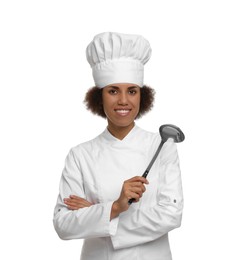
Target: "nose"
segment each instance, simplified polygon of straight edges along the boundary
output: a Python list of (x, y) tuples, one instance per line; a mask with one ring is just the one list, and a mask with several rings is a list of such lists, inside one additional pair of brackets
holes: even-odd
[(121, 94), (120, 92), (118, 103), (118, 105), (128, 105), (128, 98), (126, 93), (122, 92)]

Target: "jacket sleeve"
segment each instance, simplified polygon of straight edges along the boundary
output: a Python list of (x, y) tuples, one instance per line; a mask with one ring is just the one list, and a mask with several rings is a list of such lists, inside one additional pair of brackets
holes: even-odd
[(60, 190), (56, 206), (54, 212), (54, 216), (53, 221), (54, 227), (58, 235), (62, 239), (76, 239), (85, 238), (102, 237), (109, 236), (115, 234), (118, 221), (118, 218), (110, 221), (110, 217), (112, 202), (101, 203), (97, 204), (77, 210), (69, 210), (63, 202), (63, 198), (68, 198), (71, 194), (86, 198), (83, 186), (83, 179), (79, 164), (77, 162), (73, 152), (73, 150), (71, 150), (66, 158), (65, 165), (60, 182)]
[[(172, 230), (180, 226), (182, 217), (183, 201), (182, 187), (179, 162), (176, 146), (173, 141), (168, 140), (166, 147), (162, 149), (160, 157), (159, 174), (157, 193), (156, 195), (155, 202), (150, 202), (145, 204), (140, 201), (140, 207), (135, 207), (131, 206), (129, 210), (120, 215), (116, 234), (111, 236), (111, 238), (114, 249), (119, 249), (134, 246), (155, 240)], [(145, 193), (142, 199), (144, 199)]]

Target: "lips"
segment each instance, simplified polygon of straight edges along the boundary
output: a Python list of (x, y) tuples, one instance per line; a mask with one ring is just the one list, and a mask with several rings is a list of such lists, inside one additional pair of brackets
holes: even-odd
[(131, 109), (115, 109), (115, 111), (118, 115), (122, 116), (126, 116), (130, 113)]

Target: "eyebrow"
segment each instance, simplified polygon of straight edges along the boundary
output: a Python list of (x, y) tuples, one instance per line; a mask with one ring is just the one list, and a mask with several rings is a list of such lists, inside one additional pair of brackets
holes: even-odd
[[(130, 86), (129, 85), (128, 90), (130, 89), (134, 89), (138, 87), (136, 86)], [(113, 86), (109, 86), (115, 89), (119, 89), (119, 87), (117, 86), (111, 85)]]

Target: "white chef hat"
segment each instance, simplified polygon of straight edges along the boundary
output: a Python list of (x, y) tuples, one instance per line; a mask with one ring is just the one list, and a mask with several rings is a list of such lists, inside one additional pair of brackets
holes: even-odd
[(125, 34), (110, 32), (105, 32), (95, 36), (91, 43), (87, 46), (86, 53), (87, 59), (92, 68), (93, 78), (97, 87), (102, 88), (108, 85), (116, 83), (131, 83), (143, 87), (144, 70), (144, 66), (151, 56), (151, 48), (149, 43), (146, 39), (139, 35)]

